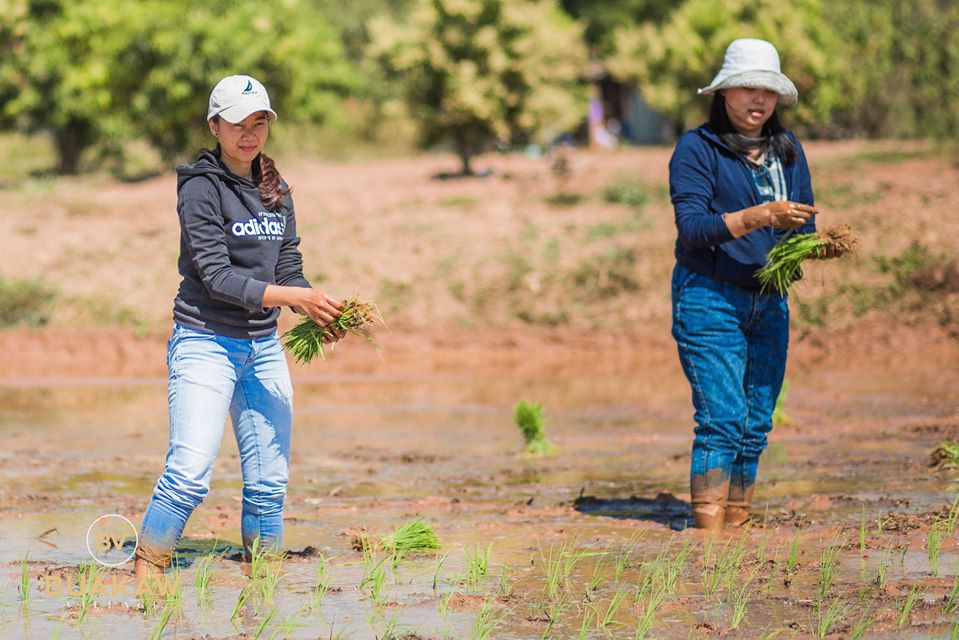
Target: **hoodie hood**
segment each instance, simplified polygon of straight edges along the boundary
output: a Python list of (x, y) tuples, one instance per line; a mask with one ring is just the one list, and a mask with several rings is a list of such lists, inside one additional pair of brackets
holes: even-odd
[(253, 176), (253, 182), (230, 172), (220, 157), (219, 144), (214, 150), (204, 149), (199, 153), (195, 162), (191, 164), (182, 164), (177, 166), (177, 188), (178, 192), (187, 181), (196, 176), (216, 176), (220, 179), (247, 188), (255, 188), (259, 182), (260, 175), (259, 166), (259, 156), (252, 162)]

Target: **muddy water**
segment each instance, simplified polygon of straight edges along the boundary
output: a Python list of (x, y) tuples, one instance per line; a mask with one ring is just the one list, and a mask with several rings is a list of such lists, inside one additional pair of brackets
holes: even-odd
[[(928, 452), (943, 439), (959, 439), (959, 370), (945, 366), (793, 371), (786, 408), (792, 422), (775, 430), (760, 472), (756, 526), (742, 537), (714, 544), (707, 562), (704, 540), (685, 528), (688, 512), (686, 480), (691, 426), (688, 389), (670, 355), (570, 351), (543, 358), (499, 353), (462, 359), (437, 353), (397, 369), (386, 362), (328, 374), (317, 368), (296, 376), (293, 476), (288, 502), (286, 544), (293, 551), (311, 547), (326, 558), (330, 589), (317, 608), (307, 608), (320, 556), (292, 557), (285, 565), (274, 603), (252, 602), (231, 622), (234, 605), (246, 581), (236, 560), (241, 480), (235, 444), (227, 427), (210, 496), (189, 522), (177, 564), (184, 587), (181, 610), (167, 625), (163, 637), (253, 637), (268, 616), (261, 637), (323, 637), (376, 638), (414, 633), (422, 637), (464, 638), (478, 632), (484, 602), (501, 623), (489, 638), (579, 637), (583, 616), (591, 616), (584, 637), (636, 637), (649, 594), (635, 595), (660, 559), (688, 556), (651, 623), (650, 637), (795, 637), (808, 637), (819, 615), (815, 602), (823, 552), (836, 544), (838, 577), (825, 599), (845, 606), (833, 633), (846, 638), (857, 619), (876, 619), (865, 637), (948, 637), (957, 614), (943, 611), (959, 562), (955, 531), (943, 539), (935, 578), (927, 547), (929, 528), (959, 489), (959, 473), (927, 468)], [(6, 578), (0, 597), (0, 637), (141, 637), (158, 628), (161, 616), (139, 612), (137, 597), (101, 592), (80, 623), (81, 596), (43, 592), (52, 576), (69, 575), (89, 559), (85, 534), (96, 517), (117, 512), (137, 523), (162, 465), (166, 442), (165, 380), (151, 378), (9, 381), (0, 386), (0, 427), (6, 444), (0, 452), (0, 560)], [(432, 521), (448, 555), (432, 581), (438, 558), (432, 555), (407, 557), (386, 572), (382, 595), (374, 600), (360, 585), (366, 570), (350, 539), (359, 527), (383, 534), (417, 513)], [(542, 402), (549, 409), (549, 434), (558, 452), (548, 457), (525, 456), (510, 411), (520, 397)], [(226, 556), (215, 563), (212, 607), (197, 606), (194, 562), (215, 548)], [(744, 548), (742, 564), (712, 592), (705, 586), (720, 549)], [(565, 558), (570, 573), (551, 598), (546, 589), (546, 566), (550, 558)], [(489, 575), (466, 583), (467, 554), (490, 548)], [(30, 598), (23, 604), (18, 587), (24, 558), (30, 575)], [(734, 632), (735, 593), (744, 593), (746, 613)], [(913, 586), (916, 600), (900, 628), (897, 619)], [(106, 574), (125, 576), (128, 564)], [(787, 569), (795, 541), (795, 567)], [(625, 558), (618, 580), (615, 564)]]

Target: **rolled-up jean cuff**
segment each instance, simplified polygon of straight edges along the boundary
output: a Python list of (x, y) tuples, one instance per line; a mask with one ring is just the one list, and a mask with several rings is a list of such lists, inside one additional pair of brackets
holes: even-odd
[(144, 560), (152, 564), (162, 568), (168, 567), (172, 562), (172, 549), (164, 548), (142, 543), (138, 545), (135, 554), (135, 558)]

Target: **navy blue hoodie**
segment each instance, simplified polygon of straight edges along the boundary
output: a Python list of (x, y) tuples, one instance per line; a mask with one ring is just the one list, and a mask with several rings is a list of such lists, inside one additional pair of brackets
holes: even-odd
[(180, 254), (177, 266), (183, 278), (174, 302), (173, 319), (184, 326), (225, 336), (250, 339), (269, 335), (275, 331), (280, 308), (263, 309), (262, 303), (265, 290), (269, 284), (310, 287), (302, 272), (302, 257), (298, 249), (293, 202), (287, 195), (278, 211), (268, 211), (261, 201), (258, 186), (260, 177), (258, 159), (253, 162), (253, 182), (231, 173), (213, 152), (202, 151), (193, 165), (178, 165), (177, 206), (181, 231)]
[[(751, 290), (761, 289), (754, 272), (765, 265), (768, 253), (785, 231), (768, 227), (755, 230), (737, 239), (732, 237), (721, 215), (761, 204), (762, 200), (745, 159), (731, 150), (707, 123), (684, 134), (678, 141), (669, 165), (669, 183), (678, 234), (675, 251), (677, 261), (696, 273)], [(794, 135), (790, 132), (796, 151), (795, 160), (784, 168), (789, 201), (814, 205), (814, 200), (809, 171), (803, 149)], [(794, 233), (809, 233), (815, 231), (814, 217)]]

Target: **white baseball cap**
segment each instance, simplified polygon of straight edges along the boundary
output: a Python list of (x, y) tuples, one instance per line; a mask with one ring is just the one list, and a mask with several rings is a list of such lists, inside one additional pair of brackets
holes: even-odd
[(217, 83), (209, 97), (208, 121), (217, 115), (231, 123), (236, 123), (240, 122), (253, 113), (260, 111), (266, 111), (270, 120), (277, 120), (277, 115), (271, 108), (269, 96), (264, 86), (258, 80), (246, 75), (232, 75), (224, 78)]
[(797, 104), (798, 92), (793, 82), (781, 72), (780, 58), (776, 49), (770, 42), (761, 39), (743, 38), (733, 41), (726, 49), (722, 67), (709, 86), (699, 89), (698, 94), (711, 94), (722, 89), (735, 87), (758, 88), (768, 89), (778, 94), (780, 103), (787, 106)]

